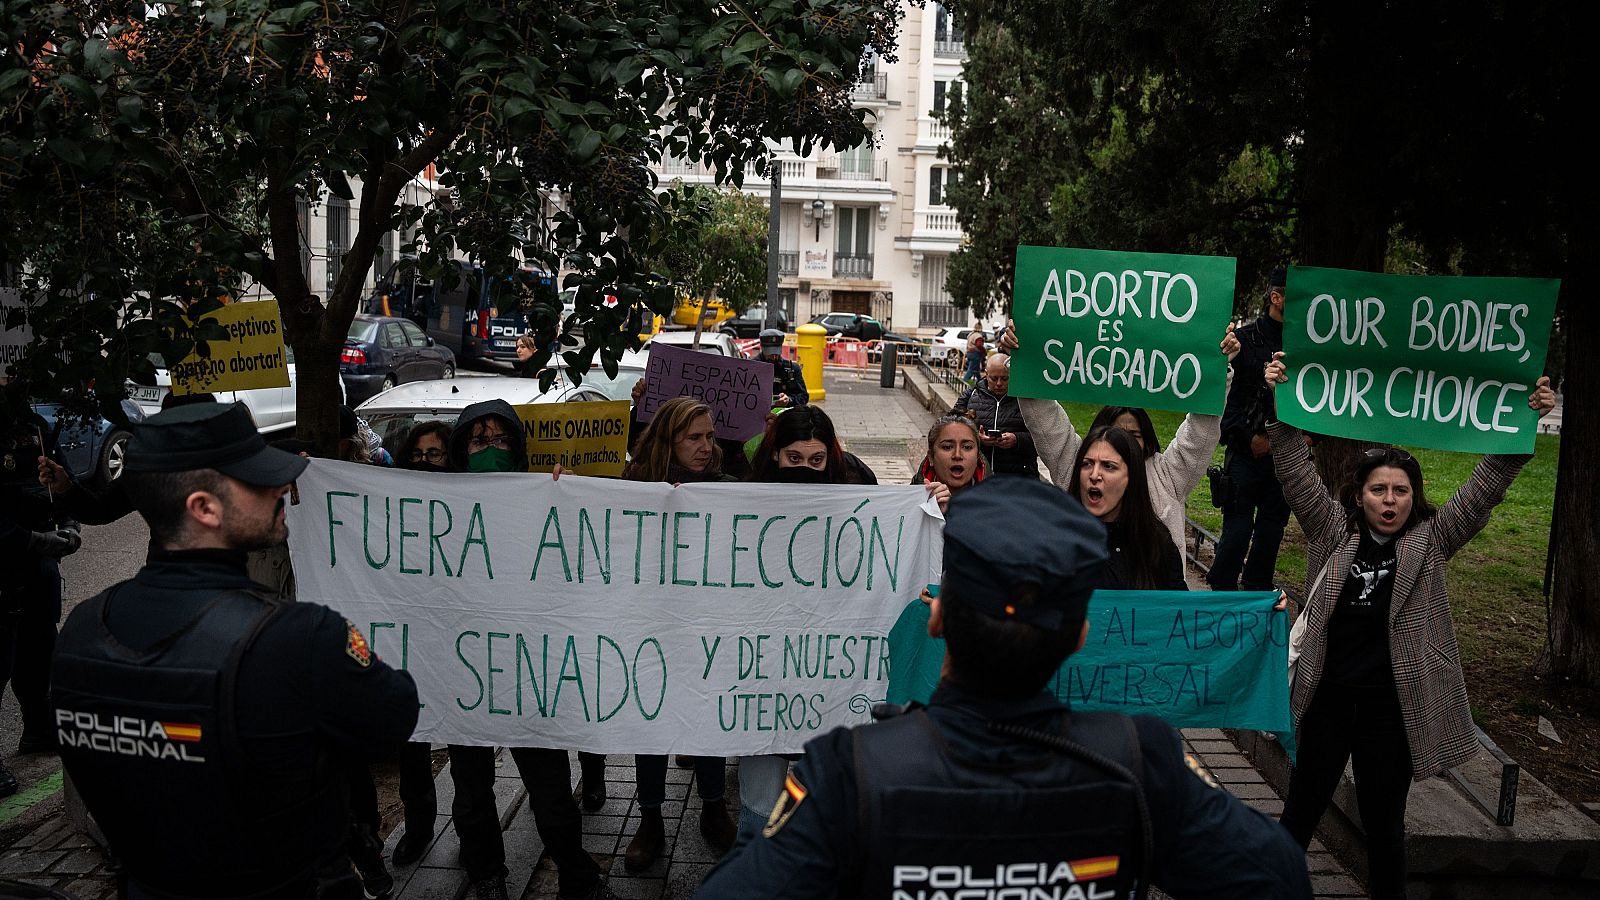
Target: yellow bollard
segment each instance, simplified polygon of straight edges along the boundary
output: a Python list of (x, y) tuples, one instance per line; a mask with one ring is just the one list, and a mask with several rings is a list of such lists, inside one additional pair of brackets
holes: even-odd
[(817, 324), (803, 324), (796, 328), (797, 342), (796, 352), (811, 403), (825, 400), (825, 391), (823, 385), (823, 366), (827, 333), (826, 329)]

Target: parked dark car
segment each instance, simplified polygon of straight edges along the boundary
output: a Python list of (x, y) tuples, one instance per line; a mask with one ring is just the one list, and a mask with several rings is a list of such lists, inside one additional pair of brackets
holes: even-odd
[[(767, 326), (765, 306), (757, 306), (749, 309), (742, 314), (719, 324), (718, 330), (739, 339), (756, 338)], [(776, 314), (778, 330), (789, 331), (789, 321), (780, 309)]]
[(33, 404), (32, 408), (46, 423), (46, 442), (54, 436), (54, 459), (66, 469), (74, 479), (98, 488), (108, 486), (123, 474), (128, 442), (131, 436), (129, 426), (144, 421), (145, 414), (138, 404), (129, 398), (119, 404), (129, 424), (120, 425), (96, 414), (85, 415), (69, 411), (59, 402), (42, 402)]
[[(897, 362), (901, 364), (913, 363), (921, 357), (927, 346), (926, 342), (910, 336), (890, 331), (885, 331), (882, 337), (883, 342), (891, 342), (897, 344)], [(874, 364), (881, 362), (881, 349), (879, 345), (874, 345), (868, 349), (867, 356), (869, 363)]]
[(455, 377), (456, 365), (454, 354), (427, 335), (413, 321), (396, 317), (372, 316), (357, 316), (352, 321), (341, 356), (340, 370), (349, 403), (355, 404), (401, 383)]
[(877, 340), (883, 336), (885, 329), (881, 322), (870, 316), (836, 311), (814, 316), (810, 324), (822, 325), (830, 337), (835, 336), (864, 341)]

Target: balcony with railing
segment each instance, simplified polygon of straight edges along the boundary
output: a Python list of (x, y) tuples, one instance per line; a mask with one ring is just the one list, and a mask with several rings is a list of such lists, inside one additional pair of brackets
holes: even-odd
[(869, 72), (864, 74), (862, 81), (856, 84), (852, 90), (852, 100), (864, 102), (872, 102), (885, 101), (887, 97), (887, 72)]
[(833, 270), (835, 278), (848, 278), (871, 279), (873, 275), (873, 255), (835, 254)]
[(947, 123), (931, 119), (929, 119), (926, 126), (928, 138), (932, 141), (941, 143), (950, 140), (952, 129)]
[(888, 181), (888, 159), (862, 158), (844, 155), (828, 157), (818, 162), (817, 178), (824, 180), (867, 181)]
[(914, 232), (921, 234), (959, 236), (962, 232), (956, 212), (952, 210), (930, 210), (915, 212)]
[(953, 35), (949, 38), (935, 38), (934, 57), (939, 58), (964, 59), (967, 55), (964, 38), (960, 35)]
[(798, 274), (799, 268), (799, 251), (780, 251), (778, 255), (778, 269), (780, 276), (794, 276)]

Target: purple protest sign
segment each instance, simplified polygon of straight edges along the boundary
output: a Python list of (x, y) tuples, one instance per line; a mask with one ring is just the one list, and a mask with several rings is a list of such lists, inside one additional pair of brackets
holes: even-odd
[(763, 431), (771, 406), (774, 372), (772, 364), (764, 361), (732, 358), (661, 344), (651, 343), (646, 376), (646, 391), (637, 404), (638, 420), (649, 422), (661, 404), (672, 397), (690, 396), (701, 400), (711, 406), (715, 433), (720, 438), (743, 440)]

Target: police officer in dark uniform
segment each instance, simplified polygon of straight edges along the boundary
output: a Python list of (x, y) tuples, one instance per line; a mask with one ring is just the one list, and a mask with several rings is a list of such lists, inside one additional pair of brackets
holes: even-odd
[(360, 897), (360, 883), (343, 853), (349, 813), (343, 774), (354, 760), (371, 760), (399, 747), (414, 729), (419, 707), (413, 680), (375, 657), (360, 630), (337, 613), (318, 604), (284, 602), (248, 579), (245, 554), (286, 538), (285, 499), (307, 460), (266, 446), (242, 403), (185, 405), (143, 422), (130, 442), (123, 487), (160, 549), (135, 576), (78, 605), (60, 632), (52, 673), (52, 696), (63, 762), (122, 865), (124, 897)]
[[(952, 497), (945, 532), (945, 577), (930, 614), (929, 633), (947, 640), (942, 681), (927, 707), (879, 709), (880, 722), (857, 729), (839, 729), (808, 743), (761, 835), (735, 848), (701, 885), (697, 898), (849, 897), (1044, 896), (1090, 900), (1142, 896), (1152, 883), (1176, 898), (1310, 898), (1304, 854), (1281, 826), (1220, 790), (1185, 757), (1177, 732), (1155, 718), (1073, 712), (1044, 687), (1087, 634), (1086, 608), (1106, 556), (1103, 527), (1072, 499), (1042, 481), (996, 478)], [(1004, 522), (1029, 522), (1028, 528), (996, 528)]]
[(789, 407), (808, 404), (809, 396), (800, 366), (792, 360), (786, 360), (781, 356), (785, 336), (784, 332), (774, 328), (761, 331), (759, 335), (761, 358), (774, 365), (773, 406)]

